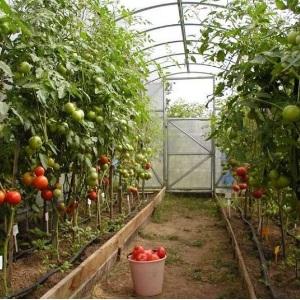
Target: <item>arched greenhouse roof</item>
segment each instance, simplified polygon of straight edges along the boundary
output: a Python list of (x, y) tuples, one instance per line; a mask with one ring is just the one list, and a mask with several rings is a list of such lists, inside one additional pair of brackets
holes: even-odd
[[(155, 63), (159, 64), (161, 69), (166, 73), (166, 77), (179, 78), (209, 78), (214, 76), (225, 68), (218, 63), (212, 64), (199, 54), (197, 50), (199, 43), (200, 35), (200, 31), (203, 26), (203, 21), (210, 12), (223, 10), (228, 3), (228, 0), (210, 1), (158, 0), (119, 0), (119, 4), (129, 9), (132, 15), (140, 21), (130, 27), (141, 34), (146, 33), (148, 36), (145, 46), (142, 50), (149, 55), (149, 69), (150, 73), (148, 82), (152, 82), (161, 78)], [(123, 18), (116, 18), (121, 23)]]

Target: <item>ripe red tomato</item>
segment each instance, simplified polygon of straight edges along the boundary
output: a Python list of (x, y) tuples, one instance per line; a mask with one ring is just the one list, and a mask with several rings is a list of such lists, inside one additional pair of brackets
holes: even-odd
[(240, 190), (246, 190), (248, 186), (247, 183), (241, 183), (237, 186), (239, 186)]
[(160, 246), (157, 250), (157, 254), (159, 258), (164, 258), (166, 255), (166, 249), (165, 248), (161, 246), (161, 248)]
[(148, 259), (146, 258), (148, 258), (146, 254), (145, 253), (142, 253), (138, 254), (135, 260), (140, 261), (147, 261)]
[(151, 256), (150, 261), (153, 261), (161, 259), (160, 258), (157, 253), (153, 253)]
[(101, 155), (99, 159), (99, 163), (102, 165), (109, 164), (109, 160), (110, 161), (106, 155)]
[(53, 192), (51, 190), (47, 189), (44, 190), (43, 189), (41, 195), (44, 200), (47, 201), (51, 201), (53, 197)]
[(133, 260), (134, 259), (136, 259), (139, 254), (144, 253), (144, 249), (143, 246), (137, 245), (136, 245), (133, 250), (132, 253)]
[(6, 193), (4, 191), (0, 190), (0, 206), (3, 202), (4, 203), (6, 197)]
[(8, 191), (6, 194), (6, 199), (5, 197), (6, 202), (7, 202), (12, 205), (14, 206), (19, 204), (20, 203), (22, 198), (21, 197), (20, 193), (16, 191)]
[(145, 250), (144, 253), (146, 254), (148, 262), (149, 261), (150, 261), (152, 257), (153, 252), (150, 248), (149, 250)]
[(240, 188), (238, 184), (234, 184), (232, 187), (233, 191), (235, 192), (239, 192), (240, 190)]
[(149, 162), (145, 164), (144, 169), (147, 170), (151, 169), (152, 167), (151, 163)]
[(236, 173), (239, 177), (243, 177), (247, 175), (247, 169), (244, 167), (239, 167), (236, 169)]
[(45, 173), (45, 169), (41, 166), (39, 166), (35, 168), (34, 171), (35, 175), (38, 176), (43, 176)]
[(258, 199), (262, 198), (263, 194), (263, 192), (260, 188), (259, 190), (256, 190), (252, 192), (252, 196), (256, 199)]
[(38, 176), (34, 178), (33, 182), (33, 186), (40, 190), (43, 190), (48, 188), (48, 180), (45, 176), (41, 175), (43, 176)]
[(95, 191), (90, 191), (88, 195), (88, 198), (94, 201), (98, 200), (97, 199), (97, 192)]

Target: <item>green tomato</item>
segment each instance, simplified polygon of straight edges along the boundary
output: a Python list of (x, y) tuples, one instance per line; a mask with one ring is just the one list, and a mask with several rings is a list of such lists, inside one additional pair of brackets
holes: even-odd
[(38, 136), (34, 136), (30, 138), (29, 141), (29, 147), (33, 150), (38, 150), (42, 147), (43, 143), (40, 137)]
[(288, 43), (292, 44), (296, 44), (296, 40), (298, 33), (299, 32), (293, 31), (292, 31), (288, 34), (287, 39)]
[(87, 118), (92, 121), (95, 120), (96, 116), (96, 113), (93, 111), (89, 111), (87, 115)]
[(54, 170), (56, 171), (60, 170), (60, 165), (57, 163), (55, 163), (53, 167)]
[(300, 45), (300, 34), (298, 34), (295, 41), (297, 45)]
[(97, 124), (102, 124), (104, 120), (102, 116), (97, 116), (95, 120)]
[(62, 124), (58, 126), (58, 132), (61, 134), (66, 134), (69, 129), (69, 127), (68, 123), (64, 122)]
[(278, 171), (274, 169), (273, 169), (269, 172), (268, 176), (271, 180), (275, 180), (278, 179), (279, 175)]
[(103, 170), (107, 170), (109, 167), (109, 165), (107, 164), (105, 164), (101, 166), (102, 171)]
[(95, 80), (96, 84), (100, 84), (99, 85), (104, 83), (103, 79), (100, 77), (96, 77)]
[(11, 34), (12, 32), (10, 24), (7, 22), (1, 22), (0, 27), (1, 31), (0, 29), (1, 34), (3, 32), (5, 34)]
[(30, 65), (27, 61), (23, 61), (18, 67), (19, 72), (25, 74), (29, 73), (32, 67), (32, 65)]
[(121, 146), (120, 144), (116, 146), (116, 150), (119, 152), (122, 152), (123, 150), (122, 144)]
[(300, 108), (298, 106), (294, 105), (288, 105), (286, 106), (285, 106), (282, 112), (282, 116), (284, 121), (289, 122), (295, 122), (300, 121)]
[(99, 113), (103, 112), (102, 111), (101, 107), (97, 106), (94, 106), (94, 111), (99, 114)]
[(53, 194), (54, 197), (57, 198), (58, 198), (62, 195), (62, 191), (59, 189), (54, 189)]
[(91, 187), (93, 187), (97, 185), (98, 183), (98, 179), (96, 179), (88, 178), (87, 180), (87, 184)]
[(92, 166), (89, 170), (90, 173), (97, 173), (97, 169), (93, 167)]
[(98, 176), (97, 172), (93, 172), (89, 174), (88, 179), (89, 181), (89, 179), (94, 180), (98, 179)]
[(67, 102), (64, 106), (64, 111), (68, 113), (69, 114), (73, 114), (76, 110), (76, 106), (75, 104), (71, 102)]
[(83, 110), (80, 109), (75, 111), (71, 114), (72, 119), (78, 122), (81, 122), (84, 118), (84, 114)]
[(48, 158), (47, 163), (48, 166), (50, 167), (54, 167), (55, 165), (55, 160), (52, 158)]
[(55, 133), (57, 130), (58, 129), (55, 123), (52, 123), (48, 125), (49, 129), (49, 130), (51, 133)]
[(280, 175), (278, 179), (277, 180), (277, 186), (280, 188), (284, 188), (289, 186), (290, 184), (290, 180), (287, 176), (283, 175)]

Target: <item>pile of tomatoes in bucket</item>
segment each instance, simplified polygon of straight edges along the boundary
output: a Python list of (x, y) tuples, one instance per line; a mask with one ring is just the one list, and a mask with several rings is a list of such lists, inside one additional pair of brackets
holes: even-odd
[(144, 249), (144, 247), (140, 245), (136, 245), (133, 249), (131, 253), (131, 259), (137, 261), (153, 261), (165, 258), (166, 254), (166, 250), (165, 248), (161, 246), (154, 249)]

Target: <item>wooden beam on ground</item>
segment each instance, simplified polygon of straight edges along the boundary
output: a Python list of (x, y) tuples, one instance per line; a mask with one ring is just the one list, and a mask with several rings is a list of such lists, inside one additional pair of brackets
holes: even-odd
[(216, 199), (217, 202), (219, 206), (223, 217), (225, 221), (228, 232), (232, 241), (236, 257), (238, 261), (239, 269), (244, 281), (246, 287), (248, 292), (249, 298), (253, 299), (257, 299), (254, 287), (253, 285), (248, 271), (243, 257), (238, 243), (234, 232), (230, 222), (228, 218), (224, 208), (221, 203), (220, 200), (217, 195), (215, 195)]
[(151, 202), (132, 219), (118, 232), (110, 239), (76, 268), (40, 298), (45, 299), (62, 299), (77, 298), (84, 295), (84, 293), (91, 288), (95, 281), (99, 280), (103, 274), (107, 273), (117, 259), (118, 254), (127, 242), (137, 231), (151, 216), (156, 206), (161, 202), (164, 197), (165, 191), (164, 187)]

